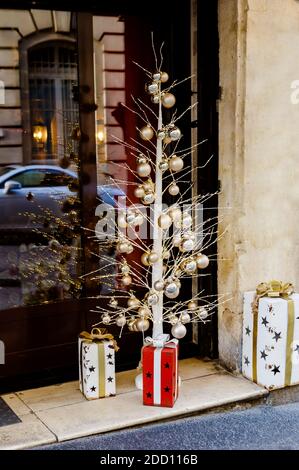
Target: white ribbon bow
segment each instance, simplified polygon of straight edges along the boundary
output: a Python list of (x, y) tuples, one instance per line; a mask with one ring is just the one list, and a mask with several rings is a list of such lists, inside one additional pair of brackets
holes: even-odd
[(146, 337), (144, 341), (145, 345), (151, 345), (158, 348), (169, 347), (174, 348), (178, 344), (178, 340), (174, 338), (170, 339), (170, 335), (168, 334), (161, 334), (154, 338), (150, 337)]

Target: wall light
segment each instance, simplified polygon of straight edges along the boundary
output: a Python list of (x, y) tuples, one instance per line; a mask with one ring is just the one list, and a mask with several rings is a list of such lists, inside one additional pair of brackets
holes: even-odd
[(33, 126), (33, 138), (36, 143), (41, 144), (46, 143), (48, 135), (47, 132), (47, 128), (46, 126), (38, 125), (37, 126)]

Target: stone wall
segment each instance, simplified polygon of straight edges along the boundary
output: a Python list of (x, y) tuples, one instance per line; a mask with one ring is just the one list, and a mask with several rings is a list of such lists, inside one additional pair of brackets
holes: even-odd
[(222, 88), (222, 97), (219, 104), (220, 131), (219, 140), (219, 177), (222, 183), (222, 193), (220, 197), (220, 217), (225, 219), (220, 225), (220, 229), (227, 227), (227, 234), (219, 243), (219, 266), (218, 279), (219, 293), (227, 293), (231, 299), (219, 309), (219, 353), (221, 362), (230, 369), (239, 371), (241, 362), (242, 298), (244, 290), (253, 290), (259, 282), (273, 278), (293, 282), (299, 290), (298, 211), (299, 196), (298, 183), (299, 171), (298, 160), (299, 104), (291, 103), (292, 85), (299, 77), (299, 1), (292, 0), (219, 0), (220, 68), (220, 84)]

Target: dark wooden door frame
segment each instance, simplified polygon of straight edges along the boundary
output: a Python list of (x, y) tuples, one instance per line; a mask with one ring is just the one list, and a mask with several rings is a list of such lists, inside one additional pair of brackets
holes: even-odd
[[(0, 312), (0, 325), (4, 318), (5, 332), (5, 341), (11, 341), (21, 346), (11, 357), (14, 371), (18, 374), (22, 374), (22, 368), (26, 363), (26, 354), (28, 350), (32, 362), (30, 368), (34, 377), (24, 382), (12, 381), (10, 389), (20, 387), (20, 383), (27, 386), (44, 377), (45, 381), (56, 382), (67, 377), (66, 371), (69, 371), (69, 377), (75, 377), (77, 366), (72, 358), (76, 358), (77, 343), (64, 340), (71, 335), (66, 333), (65, 338), (54, 338), (54, 330), (49, 336), (47, 328), (51, 315), (56, 315), (57, 331), (66, 332), (70, 323), (78, 332), (90, 324), (89, 311), (93, 302), (86, 298), (79, 301), (59, 302), (40, 307), (22, 308), (12, 311), (8, 310)], [(207, 144), (199, 148), (199, 161), (204, 162), (213, 153), (213, 168), (209, 167), (198, 175), (199, 187), (206, 191), (214, 191), (218, 186), (218, 118), (216, 105), (219, 79), (218, 66), (217, 0), (212, 0), (208, 2), (198, 2), (198, 68), (201, 72), (199, 76), (197, 93), (200, 104), (198, 115), (198, 141), (208, 138)], [(81, 191), (81, 201), (89, 201), (90, 211), (83, 213), (82, 225), (86, 227), (95, 227), (96, 187), (95, 157), (94, 104), (93, 83), (90, 83), (93, 76), (93, 64), (79, 52), (79, 72), (81, 87), (79, 95), (81, 109), (84, 113), (80, 122), (82, 137), (80, 144), (80, 151), (82, 162), (80, 169), (81, 178), (84, 182)], [(190, 32), (186, 18), (189, 13), (185, 11), (185, 21), (183, 18), (181, 1), (170, 1), (173, 21), (168, 27), (169, 37), (173, 37), (175, 46), (180, 54), (182, 45), (190, 47)], [(217, 316), (215, 315), (208, 327), (199, 328), (199, 348), (191, 343), (186, 344), (186, 355), (195, 354), (217, 357)], [(81, 6), (89, 12), (77, 14), (78, 28), (78, 47), (79, 51), (86, 46), (85, 29), (92, 20), (92, 13), (104, 15), (99, 2), (86, 2)], [(10, 1), (7, 5), (8, 9), (40, 8), (45, 9), (74, 10), (73, 6), (66, 1), (57, 2), (53, 1), (21, 2)], [(111, 1), (104, 14), (114, 14), (121, 12), (138, 15), (142, 13), (127, 2), (124, 8), (123, 2)], [(28, 321), (32, 314), (36, 323), (31, 325), (33, 337), (39, 338), (34, 349), (30, 353), (30, 344), (25, 345), (26, 351), (22, 350), (22, 336), (28, 332)], [(94, 261), (89, 254), (93, 247), (90, 240), (85, 239), (83, 261), (85, 273), (92, 269)], [(212, 276), (201, 285), (211, 292), (217, 292), (217, 266), (214, 262), (212, 266)], [(51, 369), (58, 366), (46, 356), (56, 351), (63, 356), (61, 363), (63, 375), (52, 374)], [(0, 371), (0, 387), (4, 385), (8, 376), (16, 375), (7, 369)], [(169, 11), (168, 0), (163, 3), (161, 14)], [(129, 351), (134, 361), (138, 358), (135, 350)], [(171, 61), (167, 65), (175, 73), (175, 65)], [(39, 342), (43, 337), (48, 339), (43, 344)], [(43, 368), (43, 359), (47, 364)], [(87, 286), (87, 292), (92, 286)], [(33, 374), (38, 371), (37, 376)]]

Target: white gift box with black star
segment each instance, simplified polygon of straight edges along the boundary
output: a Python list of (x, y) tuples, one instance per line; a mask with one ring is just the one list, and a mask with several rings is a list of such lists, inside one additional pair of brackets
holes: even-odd
[(79, 376), (80, 390), (88, 400), (112, 396), (114, 396), (116, 392), (115, 379), (115, 353), (113, 341), (89, 342), (79, 337)]
[(292, 301), (291, 309), (287, 299), (281, 298), (261, 297), (259, 300), (257, 315), (253, 313), (252, 304), (255, 298), (255, 291), (251, 291), (244, 294), (243, 323), (242, 371), (244, 376), (249, 379), (270, 390), (284, 387), (290, 385), (299, 384), (299, 294), (292, 294), (288, 299)]

